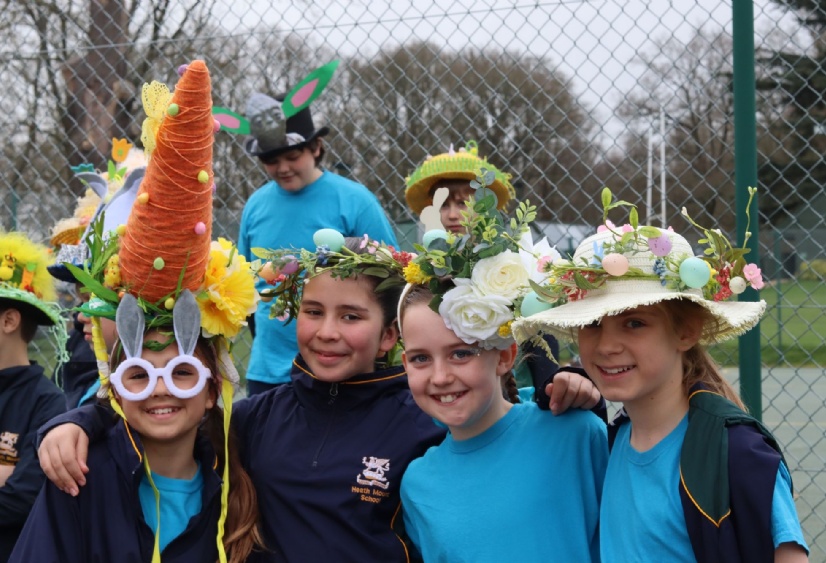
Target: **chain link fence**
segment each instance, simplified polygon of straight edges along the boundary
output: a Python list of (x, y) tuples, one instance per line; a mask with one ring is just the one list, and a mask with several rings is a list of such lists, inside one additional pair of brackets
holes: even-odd
[[(68, 168), (86, 161), (104, 169), (113, 136), (138, 143), (141, 120), (139, 85), (152, 79), (175, 84), (178, 64), (204, 57), (213, 75), (214, 104), (242, 112), (250, 92), (282, 93), (313, 68), (336, 58), (343, 62), (327, 90), (313, 106), (316, 121), (331, 125), (325, 166), (374, 190), (398, 231), (402, 246), (409, 249), (420, 233), (403, 199), (404, 178), (427, 156), (474, 139), (491, 162), (511, 172), (519, 197), (539, 205), (538, 229), (563, 251), (571, 251), (602, 215), (596, 194), (607, 185), (622, 199), (640, 203), (641, 220), (690, 232), (679, 212), (684, 206), (701, 225), (716, 225), (735, 238), (731, 4), (722, 1), (564, 0), (524, 2), (517, 0), (388, 1), (303, 0), (0, 0), (3, 16), (0, 33), (0, 126), (6, 135), (0, 170), (0, 225), (44, 240), (57, 220), (70, 215), (83, 189)], [(769, 283), (762, 293), (770, 311), (761, 325), (764, 419), (784, 444), (798, 493), (797, 504), (814, 561), (826, 561), (826, 344), (826, 160), (823, 156), (826, 145), (826, 2), (810, 0), (760, 0), (755, 3), (759, 208), (760, 263)], [(220, 132), (215, 142), (216, 236), (236, 237), (244, 201), (267, 178), (242, 149), (242, 139)], [(737, 382), (737, 343), (713, 351)], [(236, 349), (240, 368), (246, 363), (247, 336)], [(50, 363), (49, 348), (41, 341), (41, 358)]]

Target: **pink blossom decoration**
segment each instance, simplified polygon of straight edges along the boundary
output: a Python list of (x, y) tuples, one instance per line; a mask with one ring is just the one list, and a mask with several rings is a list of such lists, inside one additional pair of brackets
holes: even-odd
[(633, 232), (634, 230), (634, 228), (629, 224), (624, 224), (621, 229), (622, 232), (625, 233)]
[(743, 275), (750, 283), (754, 289), (759, 290), (763, 288), (764, 286), (761, 269), (756, 264), (750, 263), (743, 267)]
[(597, 229), (598, 234), (599, 233), (604, 232), (610, 229), (611, 230), (615, 229), (615, 225), (609, 220), (606, 220), (604, 225), (600, 225)]
[(543, 256), (538, 259), (536, 265), (537, 272), (542, 273), (546, 272), (547, 267), (553, 260), (553, 258), (549, 256)]

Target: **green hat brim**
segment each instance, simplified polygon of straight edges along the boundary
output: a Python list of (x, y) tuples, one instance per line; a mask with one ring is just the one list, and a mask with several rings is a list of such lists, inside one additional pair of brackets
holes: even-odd
[(0, 285), (0, 299), (6, 299), (19, 302), (25, 306), (28, 312), (35, 316), (37, 324), (43, 326), (52, 326), (62, 322), (60, 311), (60, 307), (55, 303), (48, 303), (43, 301), (36, 297), (33, 293), (4, 285)]
[(117, 308), (106, 301), (97, 297), (93, 297), (76, 309), (88, 317), (97, 317), (106, 318), (111, 320), (115, 320)]
[[(414, 213), (419, 214), (428, 206), (432, 204), (431, 188), (438, 182), (444, 180), (465, 180), (469, 182), (476, 179), (477, 175), (473, 172), (455, 171), (457, 172), (444, 172), (425, 177), (406, 188), (405, 197), (408, 205)], [(488, 188), (496, 194), (498, 201), (497, 207), (501, 210), (505, 210), (507, 204), (516, 196), (513, 187), (497, 178)]]

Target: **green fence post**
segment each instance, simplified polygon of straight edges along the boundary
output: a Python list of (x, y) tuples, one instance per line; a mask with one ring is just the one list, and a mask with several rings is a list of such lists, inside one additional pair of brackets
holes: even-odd
[[(752, 0), (733, 0), (733, 74), (736, 208), (737, 240), (741, 245), (745, 237), (747, 217), (748, 187), (757, 185), (756, 112), (756, 98), (754, 43), (754, 9)], [(758, 326), (739, 338), (740, 394), (750, 413), (758, 419), (762, 419), (761, 363), (760, 332)], [(749, 211), (752, 218), (750, 229), (753, 234), (749, 241), (751, 250), (747, 257), (748, 261), (758, 263), (758, 211), (756, 197)], [(750, 288), (738, 296), (739, 301), (758, 301), (757, 292)]]

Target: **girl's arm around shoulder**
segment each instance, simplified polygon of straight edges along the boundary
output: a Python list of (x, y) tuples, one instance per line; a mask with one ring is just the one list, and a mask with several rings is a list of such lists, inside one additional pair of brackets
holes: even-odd
[(47, 481), (42, 488), (10, 557), (9, 563), (28, 563), (32, 562), (49, 563), (72, 563), (88, 560), (83, 545), (84, 532), (88, 534), (90, 530), (84, 530), (84, 520), (80, 512), (80, 503), (78, 498), (67, 495), (50, 482)]

